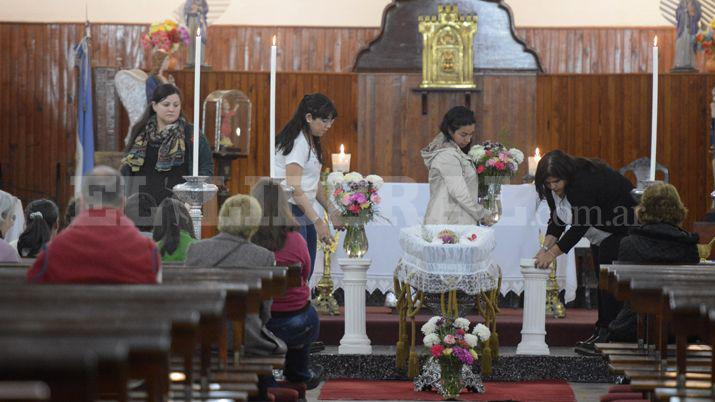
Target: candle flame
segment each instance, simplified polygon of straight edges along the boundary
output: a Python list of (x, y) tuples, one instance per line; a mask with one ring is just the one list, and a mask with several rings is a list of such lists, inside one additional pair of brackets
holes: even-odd
[(341, 155), (345, 155), (344, 149), (344, 145), (342, 143), (340, 146), (340, 153)]
[(658, 45), (658, 37), (657, 34), (654, 38), (653, 45), (653, 47), (657, 47)]
[(534, 156), (536, 160), (539, 160), (541, 157), (540, 149), (537, 147), (535, 150)]
[(201, 35), (201, 31), (200, 27), (198, 28), (197, 28), (196, 32), (196, 36), (200, 37)]
[(272, 45), (275, 46), (276, 44), (276, 35), (273, 35), (272, 40)]

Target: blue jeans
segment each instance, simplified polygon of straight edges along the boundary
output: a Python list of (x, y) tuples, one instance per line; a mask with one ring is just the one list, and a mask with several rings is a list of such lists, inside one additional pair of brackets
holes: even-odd
[(266, 325), (274, 334), (285, 342), (288, 348), (286, 353), (284, 374), (287, 380), (293, 382), (303, 382), (309, 380), (312, 376), (309, 368), (310, 350), (311, 343), (317, 340), (319, 335), (320, 323), (318, 314), (312, 305), (309, 305), (307, 309), (292, 315), (286, 314), (279, 317), (272, 317)]
[(317, 249), (317, 235), (315, 225), (309, 221), (301, 209), (297, 205), (291, 204), (292, 213), (298, 222), (299, 226), (299, 232), (306, 241), (311, 261), (311, 265), (310, 274), (307, 281), (309, 281), (313, 274)]

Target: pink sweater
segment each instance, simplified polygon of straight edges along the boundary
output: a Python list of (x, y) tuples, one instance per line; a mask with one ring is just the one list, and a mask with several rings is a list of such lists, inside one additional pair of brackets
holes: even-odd
[(306, 242), (301, 235), (296, 230), (287, 234), (286, 240), (283, 248), (275, 252), (276, 265), (283, 266), (299, 263), (302, 267), (301, 273), (302, 279), (300, 287), (288, 289), (284, 296), (273, 299), (271, 310), (275, 312), (290, 312), (299, 310), (304, 307), (310, 297), (310, 290), (307, 281), (310, 274), (311, 261)]

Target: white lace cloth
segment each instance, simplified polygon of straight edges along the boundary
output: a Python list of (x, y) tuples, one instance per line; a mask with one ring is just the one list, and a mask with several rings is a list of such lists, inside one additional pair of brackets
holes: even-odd
[[(456, 290), (472, 295), (498, 287), (499, 267), (492, 261), (491, 254), (495, 247), (495, 239), (493, 229), (469, 225), (419, 225), (401, 229), (400, 234), (400, 244), (403, 250), (403, 255), (395, 270), (395, 276), (402, 282), (406, 282), (414, 288), (429, 293), (441, 293)], [(430, 241), (444, 228), (456, 233), (461, 241), (457, 244), (443, 244)], [(464, 238), (475, 233), (477, 238), (472, 242)]]
[[(371, 222), (365, 227), (369, 242), (369, 248), (366, 257), (372, 259), (372, 264), (367, 273), (367, 291), (372, 292), (379, 289), (383, 293), (393, 289), (393, 277), (395, 269), (403, 254), (399, 241), (401, 229), (419, 224), (423, 218), (429, 198), (429, 185), (425, 183), (391, 183), (387, 181), (380, 191), (381, 198), (380, 211), (389, 221)], [(501, 295), (506, 295), (510, 290), (520, 294), (523, 290), (523, 279), (519, 265), (520, 259), (533, 257), (539, 249), (538, 238), (539, 230), (545, 234), (549, 213), (548, 207), (545, 202), (539, 204), (533, 185), (503, 185), (502, 190), (503, 216), (499, 223), (491, 227), (494, 231), (496, 246), (492, 254), (492, 258), (502, 271)], [(560, 288), (566, 290), (565, 297), (567, 302), (574, 299), (577, 287), (575, 258), (573, 251), (558, 258), (557, 280)], [(342, 287), (343, 274), (336, 259), (346, 257), (342, 247), (343, 234), (337, 251), (333, 256), (332, 275), (336, 289)], [(323, 268), (323, 254), (318, 250), (314, 273), (309, 283), (313, 288), (320, 279)]]

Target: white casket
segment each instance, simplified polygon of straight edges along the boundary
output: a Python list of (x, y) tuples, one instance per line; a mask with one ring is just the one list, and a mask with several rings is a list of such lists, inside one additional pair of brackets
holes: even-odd
[[(395, 275), (400, 282), (407, 283), (415, 289), (428, 293), (441, 293), (453, 290), (458, 290), (470, 295), (494, 289), (499, 285), (500, 268), (492, 259), (492, 253), (496, 245), (494, 232), (492, 228), (470, 225), (417, 225), (401, 229), (400, 234), (400, 244), (404, 253), (395, 271)], [(441, 240), (432, 240), (444, 229), (450, 230), (458, 236), (459, 242), (455, 244), (443, 244)], [(476, 239), (469, 239), (476, 235)]]

